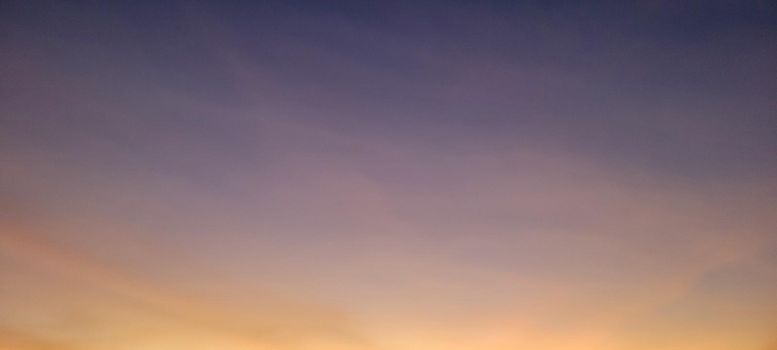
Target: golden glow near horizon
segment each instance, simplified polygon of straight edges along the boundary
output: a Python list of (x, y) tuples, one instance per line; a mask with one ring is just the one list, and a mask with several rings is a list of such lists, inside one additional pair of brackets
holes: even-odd
[(756, 2), (635, 4), (624, 2), (479, 2), (465, 3), (264, 1), (132, 2), (31, 2), (10, 0), (0, 10), (0, 286), (0, 350), (777, 350), (777, 126), (774, 111), (777, 11)]
[[(229, 214), (230, 208), (202, 207), (196, 200), (164, 211), (165, 219), (188, 227), (186, 217), (195, 218), (205, 232), (217, 232), (216, 237), (192, 235), (187, 241), (153, 239), (154, 234), (133, 226), (144, 218), (82, 222), (92, 198), (68, 208), (68, 217), (48, 223), (30, 217), (24, 225), (4, 222), (0, 251), (3, 262), (3, 340), (9, 349), (409, 349), (573, 349), (699, 349), (764, 348), (771, 340), (777, 307), (768, 291), (774, 271), (762, 252), (774, 223), (774, 206), (756, 199), (766, 189), (732, 187), (703, 192), (668, 181), (649, 189), (628, 187), (616, 172), (555, 157), (505, 156), (501, 159), (464, 159), (457, 171), (465, 175), (460, 187), (427, 197), (397, 191), (355, 176), (347, 167), (315, 169), (281, 165), (290, 176), (278, 188), (296, 188), (299, 193), (266, 193), (276, 201), (312, 213), (278, 221), (254, 222), (254, 212)], [(112, 178), (118, 215), (138, 212), (176, 192), (129, 193), (126, 179)], [(566, 221), (529, 229), (520, 238), (510, 233), (513, 224), (489, 216), (500, 211), (519, 216), (562, 218)], [(266, 241), (257, 231), (287, 232), (289, 239)], [(321, 232), (320, 241), (297, 241), (306, 232)], [(470, 213), (469, 206), (480, 209), (459, 222), (453, 212)], [(188, 234), (170, 226), (165, 236)], [(183, 191), (192, 196), (208, 196), (192, 188)], [(319, 206), (318, 198), (328, 198), (332, 205)], [(486, 171), (498, 166), (504, 174)], [(338, 230), (328, 231), (322, 220)]]

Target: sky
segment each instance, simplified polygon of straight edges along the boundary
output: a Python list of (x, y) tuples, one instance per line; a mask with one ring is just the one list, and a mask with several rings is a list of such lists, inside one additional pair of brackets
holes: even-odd
[(777, 6), (772, 1), (274, 1), (9, 1), (0, 3), (0, 350), (777, 350)]

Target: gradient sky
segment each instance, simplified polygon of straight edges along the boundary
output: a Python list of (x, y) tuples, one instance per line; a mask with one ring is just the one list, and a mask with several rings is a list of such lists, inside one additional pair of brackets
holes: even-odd
[(777, 350), (777, 5), (771, 1), (349, 1), (11, 1), (0, 3), (0, 350)]

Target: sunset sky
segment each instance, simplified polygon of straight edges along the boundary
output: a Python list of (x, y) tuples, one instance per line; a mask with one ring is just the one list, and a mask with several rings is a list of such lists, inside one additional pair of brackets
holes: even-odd
[(6, 1), (0, 2), (0, 350), (777, 350), (777, 4), (773, 1), (205, 1)]

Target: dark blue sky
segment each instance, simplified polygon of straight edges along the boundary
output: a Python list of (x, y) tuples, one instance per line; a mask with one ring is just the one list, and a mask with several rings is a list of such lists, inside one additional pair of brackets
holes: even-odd
[[(773, 4), (758, 2), (573, 2), (336, 2), (328, 4), (316, 2), (136, 2), (121, 4), (44, 2), (7, 2), (3, 12), (4, 50), (27, 57), (8, 57), (7, 70), (18, 73), (17, 60), (29, 60), (44, 66), (46, 79), (82, 85), (102, 92), (105, 98), (132, 105), (154, 94), (139, 87), (149, 84), (182, 92), (228, 109), (257, 105), (339, 129), (407, 137), (431, 146), (473, 148), (519, 146), (524, 143), (579, 152), (696, 177), (736, 175), (774, 175), (777, 126), (774, 115), (776, 11)], [(181, 113), (154, 106), (137, 123), (140, 128), (149, 127)], [(22, 110), (4, 118), (21, 128), (36, 124)], [(209, 122), (192, 117), (185, 127), (210, 129)], [(6, 90), (19, 86), (6, 78)], [(5, 106), (14, 105), (4, 93)], [(88, 119), (96, 116), (82, 115), (71, 118)]]

